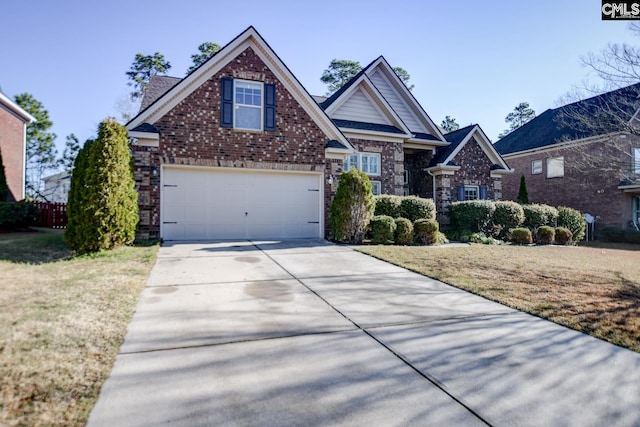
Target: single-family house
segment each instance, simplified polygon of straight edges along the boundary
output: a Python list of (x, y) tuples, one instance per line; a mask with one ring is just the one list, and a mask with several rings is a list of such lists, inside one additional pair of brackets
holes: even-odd
[(25, 176), (26, 154), (26, 128), (29, 123), (36, 121), (34, 117), (2, 93), (0, 91), (0, 153), (4, 167), (4, 172), (9, 190), (8, 201), (18, 201), (25, 199)]
[(44, 189), (43, 196), (48, 202), (57, 203), (67, 203), (71, 179), (71, 171), (62, 171), (43, 178), (44, 184)]
[(500, 181), (509, 168), (477, 125), (446, 135), (434, 123), (382, 56), (377, 58), (329, 98), (311, 96), (288, 68), (254, 28), (250, 27), (183, 79), (161, 76), (152, 77), (143, 99), (140, 113), (127, 124), (135, 164), (134, 172), (139, 194), (140, 216), (139, 237), (159, 237), (170, 240), (229, 238), (235, 239), (324, 237), (327, 233), (328, 212), (342, 171), (354, 166), (367, 173), (373, 184), (374, 194), (412, 194), (435, 198), (443, 218), (449, 203), (462, 198), (500, 198)]
[(513, 175), (506, 177), (503, 183), (503, 197), (511, 201), (517, 198), (521, 176), (524, 176), (530, 202), (575, 208), (596, 218), (596, 230), (609, 226), (624, 228), (635, 227), (640, 223), (640, 138), (634, 130), (638, 113), (640, 84), (626, 87), (553, 109), (547, 110), (526, 124), (496, 142), (495, 147), (516, 171)]

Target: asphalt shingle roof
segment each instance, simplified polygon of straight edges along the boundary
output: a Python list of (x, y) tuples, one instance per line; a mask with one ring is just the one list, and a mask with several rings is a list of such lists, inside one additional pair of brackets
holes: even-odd
[[(554, 109), (549, 109), (521, 127), (510, 133), (495, 143), (495, 148), (502, 155), (544, 147), (568, 140), (580, 139), (614, 131), (617, 124), (612, 122), (607, 127), (607, 122), (611, 121), (611, 115), (607, 115), (606, 111), (615, 111), (615, 115), (626, 121), (630, 120), (640, 104), (637, 99), (640, 92), (640, 84), (636, 84)], [(582, 125), (576, 114), (593, 117), (601, 125), (587, 127)], [(598, 132), (598, 127), (603, 130)]]
[(161, 76), (155, 75), (150, 78), (147, 88), (145, 91), (141, 104), (140, 111), (144, 110), (183, 79), (180, 78), (167, 76)]
[(348, 128), (366, 130), (384, 132), (400, 134), (404, 134), (405, 132), (395, 126), (389, 125), (380, 124), (338, 119), (331, 119), (337, 127)]

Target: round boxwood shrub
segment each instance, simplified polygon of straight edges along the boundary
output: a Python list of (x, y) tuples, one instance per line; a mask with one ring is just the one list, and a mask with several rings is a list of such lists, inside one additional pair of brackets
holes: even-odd
[(396, 218), (395, 221), (396, 227), (394, 235), (394, 240), (396, 244), (401, 245), (409, 245), (413, 243), (414, 237), (413, 225), (411, 221), (406, 218)]
[(432, 199), (421, 198), (416, 196), (408, 196), (404, 197), (401, 197), (400, 206), (400, 217), (406, 218), (413, 222), (414, 222), (420, 219), (428, 219), (435, 220), (436, 216), (436, 211), (435, 204)]
[(397, 218), (402, 216), (400, 206), (402, 197), (394, 195), (380, 195), (374, 196), (375, 206), (374, 215), (385, 215), (390, 216), (393, 218)]
[(554, 243), (555, 233), (555, 229), (551, 227), (547, 226), (540, 226), (537, 230), (536, 235), (537, 239), (537, 243), (544, 245), (548, 245)]
[(454, 202), (449, 207), (449, 214), (452, 226), (458, 230), (468, 230), (474, 232), (484, 232), (489, 229), (495, 209), (495, 205), (492, 201), (486, 200), (476, 200), (472, 201)]
[(495, 227), (499, 229), (498, 236), (504, 238), (510, 229), (519, 227), (523, 224), (525, 217), (524, 211), (521, 205), (515, 202), (509, 201), (497, 201), (495, 204), (495, 209), (493, 213), (493, 223)]
[(557, 226), (566, 228), (570, 230), (572, 234), (574, 244), (576, 244), (585, 237), (586, 226), (586, 222), (582, 214), (578, 210), (568, 207), (561, 206), (557, 208), (558, 213)]
[(551, 206), (540, 204), (522, 205), (525, 216), (523, 226), (535, 231), (541, 226), (545, 225), (556, 228), (558, 216), (558, 210)]
[(511, 230), (511, 240), (514, 244), (518, 244), (523, 245), (530, 244), (533, 242), (532, 235), (531, 231), (527, 228), (516, 228)]
[(439, 229), (439, 225), (437, 221), (433, 219), (420, 219), (415, 221), (413, 225), (415, 238), (419, 243), (424, 244), (430, 245), (435, 244), (438, 240)]
[(392, 244), (394, 241), (394, 233), (396, 229), (396, 223), (392, 217), (385, 215), (379, 215), (372, 217), (370, 224), (372, 239), (372, 243), (379, 244)]
[(557, 227), (555, 230), (555, 240), (556, 244), (563, 245), (570, 245), (572, 242), (573, 233), (568, 228), (562, 227)]

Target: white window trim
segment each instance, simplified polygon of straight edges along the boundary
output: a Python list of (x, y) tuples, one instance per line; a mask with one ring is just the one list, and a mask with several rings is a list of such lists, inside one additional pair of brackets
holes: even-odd
[[(533, 175), (542, 174), (543, 172), (543, 165), (542, 160), (533, 160), (531, 163), (531, 174)], [(537, 164), (539, 165), (539, 168), (535, 168), (534, 165)]]
[[(264, 130), (264, 83), (262, 82), (247, 80), (237, 79), (233, 79), (233, 128), (236, 129), (254, 131), (260, 131)], [(260, 86), (260, 105), (258, 106), (246, 104), (240, 104), (236, 102), (236, 85), (238, 82), (251, 84)], [(259, 128), (245, 128), (237, 126), (237, 106), (242, 106), (246, 108), (254, 108), (260, 110), (260, 124)]]
[[(378, 195), (382, 194), (381, 187), (381, 181), (372, 180), (371, 182), (372, 186), (372, 191), (373, 195)], [(376, 188), (377, 186), (377, 190), (376, 192)]]
[(547, 158), (547, 171), (546, 178), (555, 178), (564, 177), (564, 156), (559, 157)]
[[(362, 170), (362, 160), (363, 156), (371, 157), (375, 157), (377, 160), (377, 172), (375, 173), (366, 172), (368, 176), (381, 176), (381, 155), (378, 153), (363, 152), (359, 152), (347, 157), (344, 166), (344, 170), (347, 171), (352, 167), (350, 166), (355, 166), (358, 170)], [(351, 163), (351, 157), (357, 156), (356, 164), (355, 165)]]
[(403, 185), (408, 185), (409, 183), (409, 171), (408, 169), (404, 169), (404, 176)]
[[(465, 201), (470, 200), (480, 200), (480, 190), (479, 186), (473, 186), (465, 185), (464, 188), (464, 199)], [(475, 191), (475, 198), (471, 199), (472, 198), (467, 197), (467, 189)]]

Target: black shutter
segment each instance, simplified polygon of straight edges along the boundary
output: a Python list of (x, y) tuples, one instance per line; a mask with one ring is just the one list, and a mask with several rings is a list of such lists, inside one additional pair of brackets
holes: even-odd
[(488, 199), (488, 195), (487, 186), (480, 186), (480, 199), (482, 200), (486, 200)]
[(458, 186), (457, 196), (457, 200), (460, 201), (464, 201), (465, 199), (465, 191), (464, 186)]
[(221, 123), (222, 127), (233, 128), (233, 79), (229, 78), (222, 78), (221, 81)]
[(264, 105), (264, 131), (274, 131), (276, 128), (275, 119), (276, 107), (275, 84), (265, 84), (264, 87), (265, 92)]

